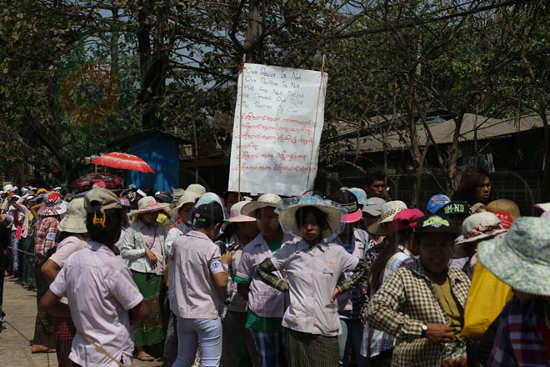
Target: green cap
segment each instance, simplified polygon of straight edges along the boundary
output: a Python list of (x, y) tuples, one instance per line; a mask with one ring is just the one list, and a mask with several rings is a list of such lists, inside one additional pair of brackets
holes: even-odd
[(100, 187), (96, 187), (86, 193), (85, 198), (85, 207), (87, 213), (93, 213), (95, 208), (99, 206), (102, 213), (106, 210), (111, 209), (120, 209), (123, 207), (121, 202), (119, 198), (111, 191)]

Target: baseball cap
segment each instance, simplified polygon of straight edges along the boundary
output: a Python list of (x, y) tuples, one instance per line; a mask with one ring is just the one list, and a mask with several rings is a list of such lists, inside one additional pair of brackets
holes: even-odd
[(437, 215), (430, 214), (423, 217), (419, 219), (416, 225), (415, 229), (417, 234), (433, 234), (440, 233), (445, 234), (456, 235), (460, 233), (460, 228), (458, 228), (454, 222), (445, 217)]
[(345, 190), (340, 190), (334, 193), (330, 198), (333, 202), (338, 203), (343, 211), (341, 218), (341, 223), (354, 223), (360, 220), (362, 217), (361, 209), (360, 209), (357, 197), (353, 193), (348, 190), (344, 189)]
[(405, 209), (396, 214), (392, 222), (393, 227), (394, 231), (401, 231), (407, 229), (412, 229), (414, 232), (417, 223), (420, 218), (424, 217), (424, 213), (418, 209), (414, 208), (412, 209)]
[(427, 211), (432, 214), (435, 214), (443, 207), (451, 202), (450, 198), (446, 195), (442, 194), (436, 194), (431, 197), (428, 202), (427, 207)]
[(468, 217), (471, 213), (471, 208), (469, 204), (467, 202), (463, 201), (452, 201), (444, 206), (441, 210), (439, 214), (446, 216), (451, 216), (458, 215)]

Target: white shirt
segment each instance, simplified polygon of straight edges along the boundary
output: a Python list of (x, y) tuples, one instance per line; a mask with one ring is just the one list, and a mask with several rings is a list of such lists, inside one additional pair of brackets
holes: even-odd
[(49, 288), (57, 297), (68, 297), (71, 316), (77, 331), (69, 358), (78, 365), (90, 367), (118, 367), (116, 363), (83, 338), (80, 333), (90, 338), (118, 360), (122, 359), (125, 366), (131, 366), (134, 346), (128, 311), (141, 303), (143, 298), (132, 278), (131, 274), (120, 257), (116, 256), (108, 247), (96, 242), (90, 242), (88, 248), (78, 251), (71, 255)]
[(191, 231), (180, 236), (173, 244), (173, 259), (170, 266), (170, 285), (171, 289), (170, 305), (171, 311), (180, 318), (207, 319), (214, 319), (218, 317), (221, 310), (222, 300), (222, 291), (216, 284), (212, 275), (224, 271), (221, 261), (220, 248), (206, 235), (198, 231)]

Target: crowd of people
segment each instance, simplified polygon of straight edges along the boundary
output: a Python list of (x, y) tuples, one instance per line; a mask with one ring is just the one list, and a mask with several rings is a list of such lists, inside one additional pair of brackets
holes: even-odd
[[(10, 279), (37, 291), (37, 308), (32, 353), (57, 353), (58, 366), (130, 366), (134, 358), (144, 361), (163, 360), (165, 366), (283, 367), (330, 366), (419, 366), (547, 366), (550, 362), (550, 241), (550, 204), (538, 204), (541, 217), (521, 217), (519, 207), (510, 200), (495, 198), (489, 174), (473, 167), (465, 172), (457, 192), (451, 198), (443, 194), (432, 195), (425, 208), (412, 208), (396, 198), (389, 199), (383, 174), (367, 176), (363, 187), (343, 187), (333, 193), (306, 192), (294, 198), (267, 192), (255, 197), (235, 193), (217, 194), (196, 183), (170, 192), (149, 193), (132, 186), (122, 190), (110, 190), (100, 181), (83, 193), (67, 193), (61, 188), (14, 187), (3, 186), (0, 223), (1, 271)], [(0, 309), (4, 277), (0, 277)]]

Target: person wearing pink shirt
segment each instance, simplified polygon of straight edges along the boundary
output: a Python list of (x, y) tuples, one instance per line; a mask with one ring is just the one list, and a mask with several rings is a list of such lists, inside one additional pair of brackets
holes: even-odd
[(133, 280), (131, 272), (121, 258), (115, 254), (116, 250), (114, 245), (118, 241), (124, 214), (119, 198), (110, 191), (102, 188), (94, 188), (85, 195), (86, 225), (90, 239), (87, 248), (78, 251), (70, 256), (44, 296), (40, 300), (40, 309), (61, 316), (67, 313), (67, 306), (59, 302), (62, 297), (67, 297), (69, 310), (76, 330), (69, 357), (75, 366), (113, 367), (131, 366), (134, 347), (130, 323), (145, 319), (148, 315), (149, 311), (137, 286)]
[(200, 343), (201, 365), (205, 367), (219, 367), (222, 351), (222, 324), (220, 315), (223, 304), (222, 294), (228, 282), (228, 270), (232, 260), (231, 252), (221, 255), (219, 247), (212, 240), (218, 235), (224, 220), (224, 212), (220, 201), (216, 201), (203, 204), (197, 203), (193, 210), (192, 219), (192, 230), (179, 236), (173, 243), (173, 256), (170, 268), (170, 309), (177, 317), (178, 355), (172, 367), (188, 367), (193, 364), (198, 346)]

